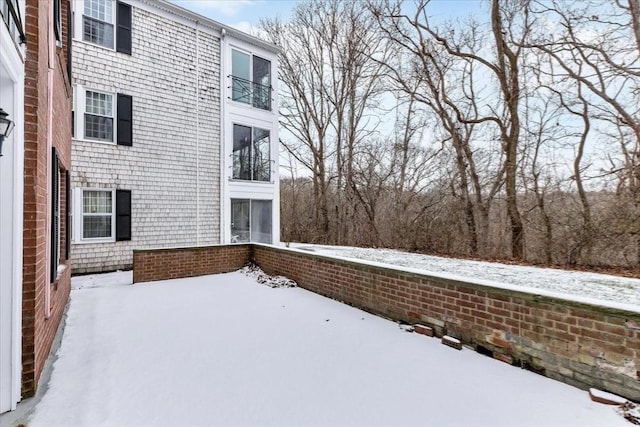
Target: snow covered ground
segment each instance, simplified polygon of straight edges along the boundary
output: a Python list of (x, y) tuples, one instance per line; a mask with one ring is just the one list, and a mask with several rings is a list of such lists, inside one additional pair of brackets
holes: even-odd
[(29, 427), (48, 426), (336, 426), (630, 426), (612, 407), (592, 402), (586, 392), (465, 350), (458, 351), (440, 344), (437, 339), (403, 331), (397, 324), (295, 287), (270, 288), (239, 272), (194, 278), (130, 285), (132, 276), (128, 272), (72, 278), (73, 286), (62, 343), (57, 353), (48, 389), (28, 421)]
[(291, 243), (292, 248), (302, 249), (326, 255), (405, 267), (425, 272), (467, 279), (488, 281), (525, 288), (542, 290), (557, 294), (566, 295), (573, 299), (577, 297), (584, 302), (599, 301), (607, 301), (636, 307), (636, 310), (640, 309), (640, 279), (627, 278), (595, 273), (515, 265), (432, 256), (385, 249), (345, 247)]

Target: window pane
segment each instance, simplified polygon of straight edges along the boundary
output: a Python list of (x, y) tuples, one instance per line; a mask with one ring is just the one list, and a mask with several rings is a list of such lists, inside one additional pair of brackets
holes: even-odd
[(87, 216), (83, 217), (83, 238), (100, 238), (111, 237), (111, 221), (112, 219), (110, 215), (108, 216)]
[(242, 52), (236, 50), (232, 50), (232, 100), (248, 103), (250, 102), (251, 89), (250, 72), (250, 56)]
[(88, 190), (83, 192), (83, 213), (88, 214), (112, 214), (112, 191), (107, 191)]
[(260, 84), (264, 86), (270, 86), (270, 61), (254, 56), (253, 59), (253, 81)]
[(272, 243), (272, 201), (262, 200), (251, 200), (251, 242), (268, 243)]
[(253, 180), (260, 181), (270, 181), (270, 145), (269, 141), (270, 133), (268, 130), (254, 128), (253, 133)]
[(86, 91), (86, 112), (92, 114), (113, 117), (113, 96), (109, 94), (105, 94), (97, 92), (90, 91)]
[(85, 138), (98, 139), (108, 141), (113, 141), (113, 119), (108, 117), (97, 116), (89, 114), (85, 114)]
[(270, 61), (254, 56), (253, 59), (253, 107), (269, 110), (271, 109), (270, 100), (271, 102), (271, 84)]
[(234, 125), (233, 136), (233, 178), (236, 179), (251, 180), (251, 128), (246, 126)]
[(233, 199), (231, 201), (231, 243), (244, 242), (248, 242), (250, 237), (250, 220), (249, 211), (250, 205), (249, 200)]
[(113, 0), (84, 0), (84, 15), (88, 16), (95, 19), (106, 22), (111, 23), (113, 22)]
[(113, 25), (102, 22), (85, 16), (83, 19), (83, 40), (92, 43), (107, 47), (113, 47)]

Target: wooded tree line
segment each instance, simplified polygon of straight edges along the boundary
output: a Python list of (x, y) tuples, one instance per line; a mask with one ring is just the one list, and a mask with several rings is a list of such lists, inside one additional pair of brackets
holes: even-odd
[(262, 22), (263, 34), (283, 49), (280, 58), (280, 85), (281, 141), (291, 174), (281, 179), (281, 240), (350, 245), (393, 247), (427, 252), (490, 258), (508, 258), (548, 264), (640, 267), (640, 0), (580, 0), (574, 1), (490, 0), (470, 16), (445, 17), (433, 14), (429, 0), (410, 2), (383, 0), (357, 1), (321, 0), (298, 4), (289, 23), (272, 20)]

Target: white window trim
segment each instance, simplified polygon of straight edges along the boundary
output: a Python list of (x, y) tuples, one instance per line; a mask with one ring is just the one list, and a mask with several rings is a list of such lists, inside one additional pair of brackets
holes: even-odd
[[(73, 139), (77, 141), (81, 141), (93, 143), (112, 145), (117, 145), (117, 93), (93, 88), (75, 84), (73, 92), (73, 98), (74, 124), (73, 122), (75, 136)], [(98, 139), (86, 138), (85, 135), (85, 121), (84, 119), (86, 111), (86, 91), (90, 91), (112, 96), (113, 131), (112, 133), (112, 141)]]
[[(271, 245), (275, 241), (274, 238), (275, 231), (274, 228), (274, 203), (273, 198), (265, 197), (267, 198), (249, 196), (245, 197), (239, 196), (241, 197), (229, 197), (229, 227), (228, 231), (230, 240), (229, 243), (257, 243), (251, 240), (252, 226), (252, 205), (254, 201), (266, 201), (271, 202), (271, 219), (272, 223), (271, 230)], [(234, 200), (249, 201), (249, 241), (241, 241), (235, 240), (232, 231), (232, 216), (233, 202)]]
[[(231, 123), (231, 147), (230, 162), (231, 172), (229, 176), (229, 181), (256, 184), (273, 184), (274, 182), (273, 177), (275, 164), (275, 160), (273, 158), (273, 152), (272, 129), (268, 127), (262, 127), (259, 125), (252, 125), (235, 121)], [(252, 141), (250, 142), (253, 144), (254, 129), (264, 130), (269, 132), (269, 146), (267, 152), (269, 156), (269, 180), (260, 180), (248, 179), (234, 178), (233, 174), (234, 158), (233, 159), (234, 153), (233, 147), (234, 141), (234, 129), (235, 125), (246, 127), (250, 128)]]
[[(116, 205), (116, 192), (114, 189), (91, 187), (87, 187), (85, 188), (75, 188), (73, 197), (75, 202), (73, 205), (74, 230), (73, 241), (78, 244), (103, 243), (111, 243), (116, 241), (115, 237), (116, 235)], [(91, 191), (112, 192), (112, 206), (111, 215), (112, 219), (111, 224), (111, 237), (89, 238), (84, 238), (83, 222), (84, 216), (83, 195), (84, 191)]]
[(94, 43), (84, 40), (84, 27), (83, 23), (84, 11), (84, 0), (75, 0), (72, 2), (74, 13), (74, 34), (73, 36), (74, 42), (78, 42), (108, 50), (115, 51), (116, 39), (116, 34), (117, 26), (116, 28), (117, 5), (116, 0), (110, 0), (113, 6), (112, 11), (112, 22), (109, 23), (113, 26), (113, 42), (111, 47)]
[(271, 109), (264, 109), (253, 106), (253, 91), (251, 97), (250, 102), (244, 102), (233, 99), (233, 52), (234, 50), (245, 54), (249, 56), (249, 81), (253, 82), (254, 57), (256, 56), (270, 63), (270, 82), (271, 93), (271, 98), (274, 90), (273, 60), (267, 57), (255, 54), (247, 49), (233, 45), (231, 45), (229, 51), (229, 58), (228, 60), (230, 65), (228, 77), (230, 81), (229, 87), (230, 87), (229, 99), (233, 104), (257, 111), (261, 111), (270, 113), (274, 112), (274, 101), (272, 98), (270, 103)]

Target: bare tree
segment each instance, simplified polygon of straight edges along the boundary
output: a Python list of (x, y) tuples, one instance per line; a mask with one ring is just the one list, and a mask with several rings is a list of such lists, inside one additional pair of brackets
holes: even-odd
[[(492, 1), (490, 15), (492, 51), (485, 54), (477, 42), (480, 36), (476, 25), (457, 33), (453, 27), (439, 28), (431, 24), (427, 12), (428, 0), (419, 0), (416, 5), (415, 13), (411, 16), (403, 12), (402, 3), (377, 2), (371, 5), (380, 24), (392, 40), (414, 55), (415, 60), (421, 64), (424, 79), (429, 90), (425, 96), (425, 103), (436, 111), (457, 152), (463, 198), (469, 199), (466, 166), (469, 160), (464, 148), (468, 143), (470, 133), (475, 125), (492, 124), (497, 127), (504, 157), (505, 186), (511, 233), (511, 253), (514, 258), (520, 259), (524, 258), (524, 229), (517, 202), (517, 159), (520, 140), (520, 92), (521, 88), (519, 62), (522, 52), (520, 45), (529, 32), (528, 16), (520, 1)], [(457, 84), (465, 86), (464, 93), (471, 102), (462, 104), (449, 96), (445, 86), (447, 69), (453, 60), (471, 69), (466, 80), (458, 80)], [(479, 101), (474, 84), (474, 67), (481, 68), (491, 76), (498, 85), (499, 95), (492, 100), (482, 99), (492, 104), (482, 109), (478, 108)], [(470, 231), (475, 228), (469, 202), (465, 202), (466, 218)], [(471, 240), (471, 247), (477, 249), (477, 241)], [(400, 75), (396, 80), (404, 80)], [(404, 84), (405, 90), (410, 86)], [(470, 105), (474, 108), (463, 108)]]
[(335, 109), (323, 99), (325, 81), (328, 70), (326, 63), (326, 47), (324, 43), (324, 32), (318, 15), (309, 7), (296, 9), (292, 24), (284, 24), (278, 20), (262, 22), (262, 27), (272, 42), (280, 46), (284, 52), (280, 57), (279, 77), (284, 87), (280, 96), (280, 113), (282, 125), (289, 135), (280, 140), (285, 149), (302, 165), (311, 173), (313, 184), (314, 206), (314, 225), (317, 233), (327, 233), (329, 228), (328, 195), (329, 178), (327, 168), (331, 149), (329, 145), (329, 132), (330, 122), (335, 114)]
[[(530, 4), (531, 13), (547, 26), (555, 26), (557, 31), (539, 30), (528, 41), (527, 46), (548, 55), (559, 70), (554, 77), (574, 80), (584, 107), (589, 104), (592, 111), (588, 115), (584, 108), (580, 114), (583, 120), (587, 117), (608, 123), (609, 128), (618, 129), (617, 145), (620, 149), (620, 165), (615, 164), (610, 172), (618, 174), (623, 187), (633, 199), (634, 211), (627, 231), (636, 238), (636, 264), (640, 265), (640, 200), (640, 21), (638, 0), (614, 1), (573, 1), (534, 2)], [(586, 198), (577, 181), (579, 193), (584, 206)]]
[[(344, 2), (337, 0), (320, 0), (322, 1), (300, 3), (295, 8), (292, 19), (286, 24), (273, 20), (262, 21), (262, 28), (269, 39), (282, 47), (280, 76), (283, 86), (281, 107), (282, 125), (286, 131), (283, 136), (283, 145), (295, 158), (311, 172), (314, 185), (317, 239), (335, 243), (345, 243), (343, 235), (350, 231), (343, 226), (355, 209), (353, 166), (357, 146), (370, 137), (375, 129), (375, 119), (368, 115), (375, 106), (374, 99), (382, 90), (381, 66), (370, 58), (374, 55), (381, 61), (386, 61), (386, 48), (367, 15), (367, 10), (357, 2)], [(331, 207), (329, 201), (332, 183), (337, 195)], [(330, 227), (334, 205), (337, 217), (334, 226)]]

